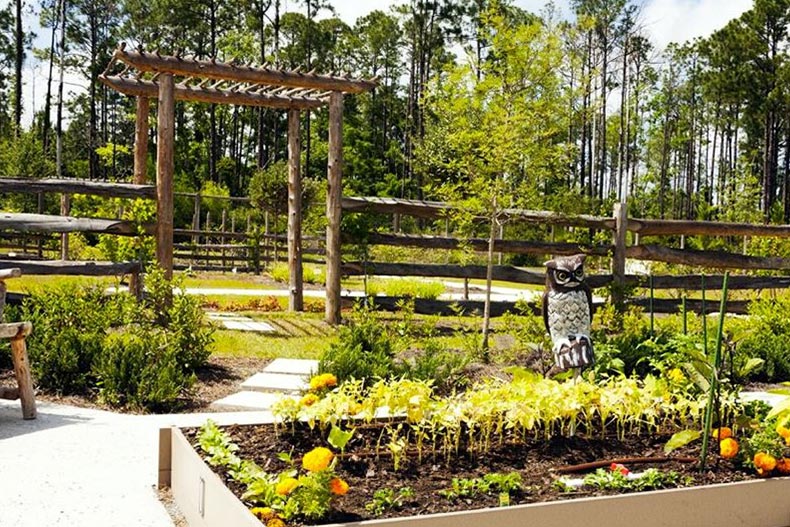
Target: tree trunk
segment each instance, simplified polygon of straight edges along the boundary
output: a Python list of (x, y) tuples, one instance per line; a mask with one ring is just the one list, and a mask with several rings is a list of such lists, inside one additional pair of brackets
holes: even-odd
[(24, 58), (24, 37), (22, 25), (22, 0), (16, 0), (15, 5), (16, 9), (15, 20), (15, 67), (14, 98), (14, 132), (16, 137), (20, 137), (21, 131), (22, 97), (22, 73)]
[(490, 359), (489, 348), (489, 343), (491, 304), (491, 291), (493, 275), (494, 255), (495, 240), (497, 233), (497, 200), (495, 195), (493, 202), (493, 210), (490, 222), (486, 267), (486, 287), (483, 319), (481, 348), (483, 353), (483, 362), (488, 363)]

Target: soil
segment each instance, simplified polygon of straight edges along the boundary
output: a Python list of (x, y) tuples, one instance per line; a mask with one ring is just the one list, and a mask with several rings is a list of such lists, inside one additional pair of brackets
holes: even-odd
[[(507, 441), (503, 444), (494, 446), (486, 453), (466, 451), (462, 444), (459, 453), (448, 460), (443, 454), (424, 453), (422, 462), (418, 462), (416, 450), (411, 446), (407, 460), (402, 461), (398, 470), (394, 469), (392, 456), (387, 452), (375, 455), (375, 445), (382, 440), (382, 422), (358, 425), (344, 453), (340, 454), (335, 468), (337, 475), (349, 483), (350, 491), (344, 496), (335, 498), (332, 512), (321, 521), (312, 524), (358, 521), (372, 519), (429, 514), (499, 506), (499, 494), (478, 494), (471, 498), (451, 500), (441, 495), (440, 491), (450, 489), (454, 478), (480, 478), (486, 474), (518, 472), (522, 479), (522, 489), (509, 497), (511, 505), (612, 494), (619, 491), (590, 490), (586, 487), (570, 492), (563, 492), (552, 484), (570, 466), (599, 461), (606, 467), (613, 461), (629, 458), (666, 457), (662, 449), (669, 436), (630, 436), (622, 440), (616, 438), (558, 437), (548, 440)], [(239, 447), (237, 456), (254, 461), (266, 471), (276, 473), (288, 467), (276, 458), (278, 453), (290, 452), (298, 463), (300, 456), (316, 446), (328, 446), (318, 429), (310, 430), (305, 423), (297, 423), (292, 427), (275, 429), (272, 425), (235, 425), (224, 428)], [(693, 486), (753, 479), (753, 475), (716, 455), (710, 456), (707, 471), (698, 471), (699, 445), (691, 445), (673, 452), (670, 460), (658, 463), (626, 463), (627, 468), (636, 473), (652, 466), (662, 471), (675, 471), (683, 475), (684, 484)], [(372, 501), (374, 492), (380, 489), (391, 489), (396, 492), (403, 487), (409, 487), (415, 494), (399, 506), (374, 516), (364, 506)], [(238, 497), (242, 495), (244, 487), (231, 479), (220, 469), (214, 469)], [(198, 452), (195, 437), (196, 429), (185, 429), (185, 433)], [(577, 472), (568, 477), (583, 477), (584, 472)]]

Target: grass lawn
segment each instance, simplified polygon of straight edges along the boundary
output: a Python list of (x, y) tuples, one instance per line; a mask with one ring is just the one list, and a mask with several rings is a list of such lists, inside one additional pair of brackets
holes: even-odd
[(220, 357), (271, 358), (318, 359), (336, 338), (334, 335), (324, 336), (280, 337), (257, 333), (227, 330), (217, 330), (214, 335), (213, 355)]

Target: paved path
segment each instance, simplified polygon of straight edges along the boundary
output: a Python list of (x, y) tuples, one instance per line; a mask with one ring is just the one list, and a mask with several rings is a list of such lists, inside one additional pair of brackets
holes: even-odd
[(0, 526), (17, 527), (172, 527), (173, 523), (157, 497), (155, 486), (156, 482), (159, 428), (172, 425), (189, 426), (202, 424), (209, 417), (220, 423), (250, 423), (265, 418), (263, 412), (156, 415), (127, 415), (42, 402), (38, 402), (38, 419), (23, 421), (18, 401), (0, 400)]

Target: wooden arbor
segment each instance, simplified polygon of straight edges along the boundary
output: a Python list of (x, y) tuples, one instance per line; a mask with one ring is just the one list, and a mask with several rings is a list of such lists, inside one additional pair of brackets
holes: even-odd
[(104, 84), (122, 93), (137, 97), (137, 113), (135, 137), (135, 182), (144, 183), (147, 151), (148, 126), (147, 121), (149, 98), (158, 98), (157, 151), (157, 259), (168, 277), (172, 276), (173, 260), (173, 235), (174, 105), (176, 100), (280, 108), (288, 111), (288, 212), (289, 308), (294, 311), (303, 309), (301, 239), (301, 186), (299, 124), (301, 111), (329, 106), (329, 144), (326, 212), (328, 223), (326, 237), (326, 321), (336, 325), (340, 320), (340, 232), (342, 173), (342, 121), (343, 95), (361, 93), (376, 87), (376, 79), (365, 80), (333, 75), (321, 75), (312, 71), (304, 73), (240, 64), (165, 55), (137, 50), (128, 52), (122, 44), (116, 51), (100, 79)]

